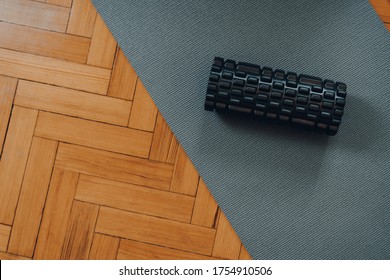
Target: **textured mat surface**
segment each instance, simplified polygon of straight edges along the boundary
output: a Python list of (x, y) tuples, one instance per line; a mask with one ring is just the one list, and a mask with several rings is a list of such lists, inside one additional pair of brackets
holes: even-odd
[[(162, 113), (252, 256), (261, 259), (390, 259), (390, 36), (368, 2), (364, 0), (330, 1), (221, 1), (116, 1), (92, 0), (123, 49)], [(345, 82), (348, 86), (347, 107), (339, 133), (333, 138), (238, 118), (225, 117), (202, 110), (211, 62), (214, 55), (317, 76)]]

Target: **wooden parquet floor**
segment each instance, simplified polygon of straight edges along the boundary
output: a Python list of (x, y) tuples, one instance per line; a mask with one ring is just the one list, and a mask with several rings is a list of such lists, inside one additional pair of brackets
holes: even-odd
[[(250, 259), (249, 255), (156, 107), (142, 83), (89, 0), (0, 0), (0, 147), (1, 151), (0, 172), (0, 259)], [(390, 1), (373, 1), (384, 21), (390, 24)]]

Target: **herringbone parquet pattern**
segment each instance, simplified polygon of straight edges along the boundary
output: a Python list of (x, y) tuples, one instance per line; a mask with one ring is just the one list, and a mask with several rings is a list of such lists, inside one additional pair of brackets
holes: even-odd
[(89, 0), (52, 0), (42, 1), (20, 0), (0, 0), (0, 145), (2, 149), (0, 171), (0, 259), (28, 258), (43, 259), (177, 259), (249, 258), (249, 256), (178, 142), (175, 138), (144, 87), (102, 20)]
[[(1, 150), (0, 173), (0, 259), (246, 259), (250, 257), (161, 115), (140, 80), (89, 0), (0, 0), (0, 146)], [(390, 18), (390, 1), (374, 1), (385, 21)]]

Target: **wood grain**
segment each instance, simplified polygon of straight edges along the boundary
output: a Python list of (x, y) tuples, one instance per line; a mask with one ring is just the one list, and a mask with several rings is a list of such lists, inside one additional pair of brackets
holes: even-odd
[[(0, 139), (6, 142), (0, 163), (0, 258), (9, 259), (95, 259), (209, 259), (246, 257), (239, 241), (239, 254), (232, 254), (236, 249), (230, 242), (234, 233), (223, 220), (220, 210), (189, 159), (183, 150), (121, 49), (117, 45), (112, 35), (92, 4), (91, 0), (14, 0), (0, 0)], [(222, 239), (223, 231), (229, 238)], [(223, 249), (224, 242), (230, 243)]]
[(170, 189), (171, 191), (185, 194), (195, 196), (196, 194), (199, 178), (197, 171), (181, 146), (179, 146), (177, 154), (174, 172)]
[(16, 255), (0, 252), (0, 260), (29, 260), (29, 258), (24, 257)]
[(183, 223), (168, 220), (150, 216), (143, 215), (105, 207), (101, 206), (99, 215), (96, 227), (96, 231), (102, 233), (159, 245), (177, 249), (186, 250), (201, 254), (210, 255), (212, 250), (213, 242), (215, 234), (215, 230)]
[(55, 58), (81, 63), (85, 63), (87, 60), (91, 40), (87, 38), (76, 36), (24, 26), (17, 25), (4, 22), (0, 22), (0, 34), (2, 34), (0, 42), (0, 48), (3, 48), (43, 56)]
[(61, 259), (63, 245), (65, 240), (68, 221), (70, 220), (72, 204), (76, 190), (79, 174), (77, 173), (65, 170), (54, 168), (45, 208), (34, 255), (34, 259)]
[(0, 164), (0, 223), (11, 225), (13, 221), (24, 173), (31, 144), (34, 129), (37, 117), (37, 111), (30, 109), (14, 106), (12, 113), (9, 128)]
[(160, 113), (158, 113), (157, 118), (151, 149), (149, 157), (150, 159), (170, 163), (174, 163), (175, 161), (178, 148), (179, 144), (176, 138), (173, 134), (168, 125)]
[(199, 182), (198, 189), (195, 202), (193, 214), (191, 222), (192, 224), (199, 225), (207, 227), (215, 227), (215, 223), (218, 207), (216, 202), (204, 183), (203, 179), (200, 179)]
[(93, 32), (97, 14), (96, 10), (90, 0), (73, 0), (73, 3), (71, 11), (67, 29), (67, 33), (91, 38)]
[(158, 109), (149, 94), (147, 92), (142, 82), (138, 78), (135, 94), (132, 111), (130, 116), (129, 127), (136, 129), (148, 131), (153, 132), (154, 130)]
[(65, 32), (69, 15), (69, 8), (45, 4), (33, 1), (23, 0), (0, 0), (0, 20), (2, 21), (44, 29), (61, 32)]
[(8, 77), (0, 76), (0, 155), (1, 155), (5, 138), (5, 136), (9, 122), (9, 118), (11, 113), (12, 105), (16, 89), (17, 83), (17, 79), (10, 78)]
[(390, 23), (390, 1), (386, 0), (370, 0), (371, 3), (381, 19), (386, 23)]
[(123, 52), (119, 47), (116, 52), (116, 56), (112, 73), (111, 81), (108, 93), (109, 96), (115, 97), (128, 100), (133, 100), (135, 90), (137, 81), (137, 76), (133, 68), (128, 61)]
[[(26, 259), (21, 254), (39, 259), (173, 259), (247, 259), (251, 258), (215, 201), (171, 131), (129, 62), (89, 0), (35, 0), (0, 0), (0, 141), (6, 141), (0, 163), (0, 259)], [(390, 0), (371, 0), (390, 31)], [(53, 138), (33, 138), (34, 133)], [(40, 123), (35, 131), (38, 115)], [(100, 224), (95, 228), (98, 219)]]
[(99, 208), (99, 206), (83, 202), (75, 201), (74, 200), (67, 230), (66, 229), (67, 234), (65, 238), (64, 245), (62, 252), (61, 259), (74, 260), (84, 260), (88, 259), (93, 237), (93, 234), (95, 226)]
[[(46, 3), (55, 5), (67, 7), (71, 7), (72, 3), (72, 0), (46, 0)], [(43, 1), (44, 3), (44, 0)]]
[(0, 224), (0, 251), (4, 251), (3, 252), (7, 251), (7, 248), (10, 235), (11, 227), (7, 225)]
[(241, 242), (234, 230), (231, 226), (225, 215), (221, 213), (218, 224), (216, 236), (212, 255), (215, 257), (230, 259), (238, 259), (239, 257), (241, 246)]
[(132, 129), (125, 127), (120, 127), (66, 116), (62, 115), (45, 112), (40, 111), (35, 131), (35, 135), (41, 137), (66, 142), (82, 145), (105, 150), (146, 158), (148, 157), (153, 134), (146, 132)]
[(127, 126), (127, 124), (131, 109), (131, 101), (122, 100), (99, 95), (82, 92), (65, 88), (21, 80), (19, 83), (15, 99), (14, 104), (26, 107), (83, 118), (96, 121), (118, 125)]
[(252, 260), (252, 259), (248, 252), (244, 246), (245, 245), (241, 245), (240, 255), (239, 256), (239, 260)]
[(62, 168), (91, 175), (97, 176), (133, 184), (168, 190), (172, 175), (173, 166), (169, 164), (113, 153), (69, 144), (60, 143), (57, 156), (57, 165)]
[[(6, 142), (0, 164), (0, 259), (24, 259), (20, 254), (40, 259), (174, 259), (251, 259), (248, 253), (183, 150), (128, 61), (89, 0), (62, 0), (0, 0), (0, 139)], [(390, 24), (388, 0), (372, 0), (382, 19)], [(33, 137), (34, 133), (45, 137)], [(54, 151), (58, 141), (58, 151)]]
[(9, 245), (8, 253), (11, 253), (28, 257), (32, 257), (34, 250), (42, 215), (51, 176), (54, 161), (57, 149), (58, 142), (34, 137), (25, 173), (18, 205), (16, 212), (15, 219)]
[(94, 260), (115, 260), (117, 256), (118, 249), (120, 241), (120, 238), (110, 236), (97, 233), (95, 233), (94, 236), (92, 246), (90, 252), (89, 259)]
[(93, 66), (80, 64), (72, 62), (46, 57), (45, 58), (35, 55), (17, 52), (15, 51), (0, 49), (0, 75), (5, 75), (33, 81), (46, 83), (64, 87), (106, 95), (110, 77), (110, 70)]
[(116, 42), (113, 36), (103, 21), (100, 15), (97, 15), (96, 21), (95, 25), (87, 62), (88, 64), (112, 69), (116, 50)]
[(169, 248), (165, 247), (148, 244), (131, 240), (121, 240), (118, 253), (117, 259), (120, 260), (217, 260), (217, 258), (210, 257), (205, 255), (197, 254)]
[(81, 174), (76, 194), (76, 199), (92, 203), (135, 212), (189, 223), (191, 218), (194, 201), (192, 197), (182, 195), (160, 190), (138, 186), (91, 176)]

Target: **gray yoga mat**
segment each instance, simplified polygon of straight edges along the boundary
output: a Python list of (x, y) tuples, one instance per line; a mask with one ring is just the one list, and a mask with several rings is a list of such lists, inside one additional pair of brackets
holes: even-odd
[[(390, 36), (367, 0), (323, 1), (302, 0), (296, 1), (242, 1), (222, 0), (178, 1), (92, 0), (137, 72), (165, 118), (251, 255), (257, 259), (390, 259)], [(346, 111), (338, 135), (332, 138), (274, 125), (221, 115), (203, 110), (204, 98), (211, 63), (214, 55), (345, 82), (348, 86)]]

